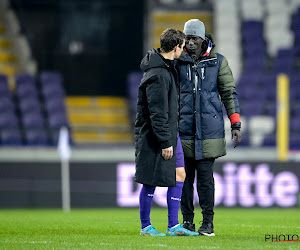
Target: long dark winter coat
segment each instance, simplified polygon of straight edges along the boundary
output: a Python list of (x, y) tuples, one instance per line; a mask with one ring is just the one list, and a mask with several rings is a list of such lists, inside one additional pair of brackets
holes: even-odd
[[(136, 171), (135, 178), (136, 182), (153, 186), (176, 186), (176, 158), (174, 154), (176, 150), (178, 125), (178, 86), (177, 73), (171, 61), (163, 59), (158, 50), (151, 49), (143, 59), (141, 63), (141, 68), (144, 72), (143, 78), (139, 87), (137, 106), (137, 112), (134, 132), (135, 136), (135, 141)], [(173, 146), (173, 157), (169, 160), (165, 160), (162, 156), (162, 149), (170, 147)]]

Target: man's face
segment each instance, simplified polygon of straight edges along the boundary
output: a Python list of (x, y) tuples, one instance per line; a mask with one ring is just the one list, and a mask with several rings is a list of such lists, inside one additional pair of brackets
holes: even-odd
[(178, 44), (175, 48), (175, 51), (174, 58), (177, 59), (180, 57), (182, 52), (185, 45), (185, 40), (183, 40), (183, 42), (180, 47)]
[(190, 55), (194, 55), (198, 57), (200, 56), (202, 49), (202, 47), (203, 39), (197, 36), (194, 36), (188, 35), (186, 41), (185, 46), (187, 51)]

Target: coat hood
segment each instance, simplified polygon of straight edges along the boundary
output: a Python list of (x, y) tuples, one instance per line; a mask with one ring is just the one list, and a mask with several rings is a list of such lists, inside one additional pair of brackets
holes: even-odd
[(215, 55), (216, 57), (215, 52), (216, 54), (215, 49), (216, 46), (214, 38), (212, 34), (208, 32), (205, 33), (206, 39), (208, 42), (211, 41), (213, 45), (212, 48), (211, 53), (210, 51), (210, 55), (213, 55), (213, 53), (215, 58)]
[(140, 66), (141, 70), (144, 71), (145, 71), (151, 68), (160, 68), (164, 67), (165, 68), (169, 68), (170, 66), (166, 63), (161, 55), (160, 56), (159, 49), (152, 49), (148, 51), (146, 55), (142, 60)]

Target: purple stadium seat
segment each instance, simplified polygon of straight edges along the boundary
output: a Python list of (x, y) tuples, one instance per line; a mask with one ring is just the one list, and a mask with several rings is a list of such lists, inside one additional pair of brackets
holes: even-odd
[(241, 146), (249, 146), (249, 137), (247, 133), (243, 133), (242, 136), (242, 140), (240, 144), (238, 145)]
[[(260, 50), (262, 49), (266, 51), (266, 46), (264, 42), (262, 41), (261, 41), (257, 43), (253, 42), (253, 43), (242, 44), (244, 45), (243, 49), (244, 51), (249, 50), (249, 49), (253, 51), (256, 50)], [(255, 56), (258, 57), (261, 55), (259, 53), (255, 53)]]
[(39, 112), (41, 112), (41, 105), (38, 99), (34, 98), (24, 98), (19, 100), (19, 106), (22, 113)]
[(287, 58), (294, 58), (295, 56), (295, 52), (294, 48), (290, 49), (286, 49), (286, 48), (284, 49), (279, 49), (277, 52), (276, 59), (282, 59), (280, 60)]
[(7, 84), (3, 82), (0, 81), (0, 98), (2, 98), (4, 96), (10, 96), (10, 90), (8, 88)]
[(266, 85), (264, 85), (264, 87), (263, 91), (265, 94), (265, 98), (270, 101), (276, 101), (276, 82), (274, 86)]
[(261, 44), (253, 44), (253, 45), (245, 47), (244, 46), (243, 53), (246, 59), (255, 58), (257, 58), (258, 57), (265, 61), (266, 55), (267, 57), (267, 51), (265, 46)]
[(255, 20), (246, 20), (248, 21), (243, 21), (242, 24), (242, 28), (243, 32), (259, 32), (263, 33), (263, 22)]
[(293, 118), (294, 117), (300, 117), (300, 110), (298, 105), (295, 107), (292, 106), (293, 113), (292, 111)]
[(3, 82), (8, 83), (7, 76), (8, 75), (0, 74), (0, 82)]
[(292, 118), (290, 121), (290, 131), (291, 133), (295, 133), (299, 132), (300, 134), (300, 117), (294, 117), (296, 118)]
[(264, 106), (263, 102), (259, 102), (256, 100), (252, 100), (254, 101), (244, 102), (241, 106), (241, 115), (243, 116), (247, 116), (262, 115), (264, 112)]
[(16, 114), (13, 112), (3, 112), (5, 113), (0, 113), (0, 128), (18, 128), (19, 124), (18, 125), (18, 120)]
[(66, 114), (62, 113), (55, 113), (51, 114), (48, 114), (48, 119), (49, 127), (52, 128), (59, 128), (63, 126), (69, 127), (69, 124), (67, 119)]
[[(295, 48), (299, 48), (300, 44), (300, 26), (299, 29), (295, 31), (295, 39), (294, 46)], [(300, 52), (296, 50), (296, 54), (299, 55), (298, 52)]]
[(272, 117), (276, 116), (276, 110), (277, 106), (276, 105), (276, 101), (271, 102), (267, 107), (266, 105), (267, 115), (274, 116)]
[(142, 78), (143, 74), (142, 72), (133, 72), (128, 75), (127, 79), (129, 90), (130, 96), (133, 97), (137, 97), (138, 89), (139, 86)]
[(264, 42), (263, 33), (260, 31), (248, 32), (247, 30), (246, 32), (244, 31), (242, 35), (243, 42), (246, 47), (249, 45), (257, 43), (258, 44), (260, 44), (264, 46)]
[(294, 32), (295, 32), (300, 29), (300, 16), (296, 15), (292, 20), (292, 22), (291, 27)]
[(53, 98), (51, 99), (45, 99), (45, 108), (48, 114), (51, 113), (64, 113), (65, 115), (66, 111), (64, 99), (60, 98)]
[(22, 139), (21, 134), (18, 128), (13, 128), (15, 129), (8, 128), (10, 129), (1, 129), (0, 132), (0, 136), (1, 144), (7, 146), (5, 145), (12, 146), (21, 146), (22, 144)]
[(245, 74), (241, 75), (239, 79), (238, 80), (238, 85), (237, 83), (238, 88), (240, 88), (247, 85), (253, 86), (253, 88), (255, 88), (259, 86), (261, 81), (261, 76), (262, 75), (258, 74), (248, 73), (250, 74)]
[(293, 81), (296, 79), (290, 79), (290, 99), (292, 102), (296, 102), (300, 100), (300, 82), (296, 81)]
[(266, 135), (264, 138), (263, 142), (263, 146), (275, 146), (276, 144), (276, 138), (275, 134), (268, 134), (270, 135)]
[(45, 85), (42, 86), (42, 91), (43, 95), (46, 99), (53, 98), (53, 97), (58, 98), (58, 97), (63, 98), (65, 94), (64, 91), (64, 90), (61, 84), (57, 82), (53, 82), (53, 84), (49, 84)]
[(276, 58), (273, 64), (273, 73), (279, 74), (280, 73), (291, 73), (293, 71), (294, 67), (294, 60), (296, 60), (292, 57), (288, 57), (290, 58), (281, 59), (283, 58), (277, 59)]
[(288, 77), (289, 75), (290, 85), (291, 87), (294, 86), (300, 85), (300, 75), (299, 73), (297, 74), (289, 74)]
[(296, 86), (298, 87), (294, 87), (290, 89), (290, 100), (294, 102), (295, 101), (300, 100), (300, 86)]
[(293, 133), (290, 134), (290, 138), (289, 143), (290, 149), (299, 149), (300, 147), (300, 134), (298, 130), (298, 133), (293, 134)]
[(42, 113), (37, 112), (34, 112), (30, 113), (24, 113), (22, 114), (22, 118), (23, 126), (26, 128), (44, 128), (45, 124), (44, 120), (41, 114)]
[(24, 98), (38, 98), (38, 92), (36, 86), (31, 82), (26, 82), (19, 85), (17, 85), (17, 90), (16, 88), (17, 95), (19, 99)]
[(253, 26), (251, 27), (242, 25), (242, 37), (249, 36), (250, 36), (251, 33), (257, 36), (262, 36), (263, 38), (263, 32), (262, 27), (255, 27)]
[(277, 75), (273, 73), (274, 74), (263, 74), (261, 78), (261, 81), (263, 86), (267, 86), (267, 88), (269, 88), (273, 86), (276, 87)]
[(300, 117), (299, 115), (300, 113), (300, 103), (298, 100), (298, 102), (293, 104), (293, 105), (290, 106), (291, 112), (292, 110), (291, 114), (291, 117)]
[(15, 112), (15, 107), (13, 102), (11, 98), (9, 97), (0, 97), (1, 98), (0, 103), (0, 113), (13, 112)]
[(52, 84), (54, 82), (62, 83), (63, 79), (62, 81), (62, 76), (60, 72), (54, 71), (43, 71), (40, 75), (40, 80), (42, 85), (48, 84)]
[(253, 85), (252, 87), (251, 83), (246, 83), (246, 85), (239, 84), (237, 87), (237, 92), (240, 99), (243, 100), (251, 101), (262, 102), (266, 99), (266, 94), (262, 89), (257, 86)]
[(300, 17), (300, 7), (297, 7), (297, 9), (295, 15), (295, 16)]
[(244, 72), (249, 74), (255, 72), (255, 73), (260, 72), (265, 72), (266, 66), (266, 61), (261, 59), (262, 58), (250, 58), (246, 60), (244, 66)]
[(128, 89), (131, 105), (131, 109), (133, 112), (133, 113), (135, 117), (136, 110), (136, 106), (137, 100), (138, 90), (143, 74), (143, 73), (139, 71), (140, 72), (133, 72), (129, 74), (128, 75), (127, 79)]
[(47, 135), (44, 129), (26, 129), (25, 132), (25, 140), (27, 145), (48, 145), (49, 143)]
[(0, 74), (0, 98), (2, 98), (4, 96), (9, 96), (11, 95), (8, 85), (7, 76), (5, 75)]
[(29, 74), (19, 74), (15, 77), (16, 81), (16, 85), (19, 86), (23, 84), (26, 84), (31, 83), (33, 85), (37, 84), (36, 83), (34, 76), (33, 76)]

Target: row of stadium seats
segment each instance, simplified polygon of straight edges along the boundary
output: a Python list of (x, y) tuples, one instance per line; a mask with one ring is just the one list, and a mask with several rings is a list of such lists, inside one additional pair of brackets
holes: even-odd
[(16, 87), (12, 90), (9, 89), (6, 75), (0, 75), (0, 140), (1, 145), (53, 145), (57, 143), (58, 130), (63, 126), (69, 127), (67, 115), (64, 100), (65, 95), (62, 83), (62, 78), (59, 72), (48, 72), (46, 71), (41, 73), (38, 80), (33, 75), (25, 74), (20, 74), (15, 77)]
[[(275, 7), (267, 1), (265, 6), (260, 4), (262, 0), (253, 1), (253, 3), (258, 2), (262, 10), (265, 11), (264, 7), (267, 7), (267, 17), (251, 16), (247, 19), (243, 19), (241, 27), (242, 41), (242, 46), (244, 61), (243, 71), (237, 82), (237, 88), (241, 109), (241, 115), (248, 117), (253, 117), (263, 115), (275, 118), (276, 112), (276, 87), (277, 77), (280, 73), (284, 73), (288, 76), (290, 83), (290, 148), (300, 148), (300, 122), (299, 118), (300, 110), (300, 79), (299, 68), (300, 24), (300, 8), (291, 9), (289, 5), (283, 6), (283, 14), (287, 15), (279, 19), (277, 15), (275, 19), (284, 21), (276, 26), (272, 20), (273, 16), (277, 13), (277, 3), (274, 3)], [(276, 143), (276, 120), (273, 118), (274, 128), (268, 131), (260, 142), (261, 146), (274, 146)], [(245, 130), (243, 137), (244, 142), (249, 137), (249, 143), (253, 146), (252, 134)], [(294, 1), (294, 5), (299, 7), (300, 2)], [(280, 6), (288, 1), (280, 0)], [(282, 39), (288, 42), (285, 44), (281, 43)], [(291, 34), (292, 39), (289, 38)], [(279, 33), (282, 37), (278, 36)]]

